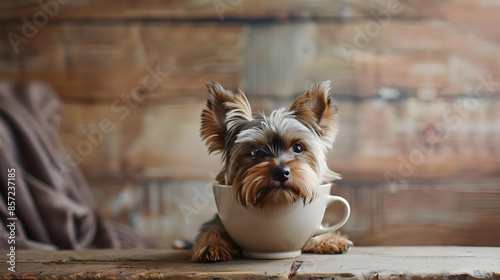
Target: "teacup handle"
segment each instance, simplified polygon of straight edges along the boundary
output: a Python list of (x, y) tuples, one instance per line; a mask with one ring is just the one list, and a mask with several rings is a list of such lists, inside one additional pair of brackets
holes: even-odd
[(348, 202), (343, 198), (339, 196), (337, 196), (327, 195), (327, 201), (325, 209), (333, 203), (337, 201), (341, 202), (344, 206), (346, 210), (346, 213), (343, 219), (338, 223), (334, 225), (327, 227), (323, 226), (320, 222), (314, 235), (315, 236), (323, 234), (337, 230), (345, 224), (349, 218), (350, 214), (350, 206)]

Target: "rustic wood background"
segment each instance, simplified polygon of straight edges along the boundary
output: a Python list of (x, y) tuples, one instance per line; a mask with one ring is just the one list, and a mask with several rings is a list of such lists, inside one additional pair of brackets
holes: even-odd
[[(332, 169), (342, 174), (344, 179), (334, 192), (348, 198), (353, 208), (352, 218), (343, 229), (357, 245), (479, 245), (500, 246), (500, 19), (500, 0), (397, 1), (365, 0), (342, 1), (156, 0), (133, 1), (63, 0), (9, 0), (0, 2), (0, 77), (21, 82), (36, 79), (46, 82), (58, 92), (64, 105), (61, 136), (71, 161), (84, 172), (104, 215), (128, 224), (166, 248), (174, 238), (193, 239), (199, 226), (216, 212), (209, 184), (219, 166), (218, 156), (208, 156), (198, 134), (200, 113), (207, 95), (204, 83), (214, 80), (232, 89), (240, 87), (247, 93), (255, 109), (267, 111), (288, 104), (311, 83), (327, 79), (333, 80), (332, 92), (341, 113), (341, 133), (328, 161)], [(325, 219), (335, 220), (336, 209), (330, 209)]]

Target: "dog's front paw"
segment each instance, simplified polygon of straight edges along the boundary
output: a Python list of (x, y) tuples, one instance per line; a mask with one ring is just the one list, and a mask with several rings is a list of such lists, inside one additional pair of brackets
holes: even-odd
[(215, 231), (207, 231), (202, 237), (200, 241), (193, 249), (191, 261), (208, 262), (224, 261), (232, 259), (232, 255), (236, 254), (230, 243), (226, 240), (220, 237), (219, 233)]
[(192, 260), (193, 261), (206, 262), (210, 262), (223, 261), (232, 259), (230, 252), (223, 246), (217, 245), (211, 244), (213, 245), (207, 244), (200, 244), (193, 249)]
[(328, 233), (323, 235), (317, 236), (309, 240), (302, 250), (305, 252), (324, 254), (339, 254), (347, 252), (353, 244), (346, 235), (341, 235), (337, 232)]

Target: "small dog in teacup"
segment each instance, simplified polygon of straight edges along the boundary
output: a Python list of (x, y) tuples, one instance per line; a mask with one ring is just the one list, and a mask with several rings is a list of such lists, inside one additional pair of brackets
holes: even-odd
[[(338, 117), (336, 108), (328, 94), (330, 87), (330, 80), (313, 85), (295, 100), (289, 109), (281, 108), (274, 111), (268, 116), (261, 114), (254, 118), (249, 102), (241, 90), (233, 92), (214, 82), (207, 84), (209, 95), (206, 105), (202, 112), (200, 135), (207, 145), (209, 153), (216, 152), (222, 153), (223, 168), (214, 180), (219, 183), (233, 186), (235, 196), (244, 207), (263, 207), (269, 204), (292, 204), (301, 199), (305, 205), (314, 198), (319, 185), (340, 179), (339, 175), (328, 169), (326, 162), (326, 154), (332, 147), (338, 131)], [(229, 260), (239, 255), (239, 248), (226, 231), (219, 217), (217, 216), (202, 226), (192, 253), (192, 260), (206, 262)], [(345, 237), (336, 232), (332, 232), (311, 238), (303, 247), (301, 251), (325, 254), (344, 253), (353, 243)]]

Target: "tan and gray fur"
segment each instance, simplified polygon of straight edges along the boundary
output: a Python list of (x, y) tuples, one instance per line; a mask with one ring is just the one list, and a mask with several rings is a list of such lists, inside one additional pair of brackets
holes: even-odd
[[(221, 153), (224, 166), (215, 179), (219, 183), (233, 186), (235, 196), (244, 207), (263, 207), (269, 204), (290, 204), (300, 200), (305, 204), (313, 200), (316, 196), (317, 186), (340, 179), (339, 175), (328, 168), (326, 162), (326, 154), (333, 146), (338, 130), (338, 118), (337, 109), (329, 95), (330, 80), (313, 85), (305, 92), (297, 98), (290, 108), (281, 108), (273, 111), (268, 117), (261, 113), (255, 116), (245, 95), (241, 90), (233, 92), (214, 82), (207, 84), (209, 95), (206, 105), (202, 112), (200, 135), (207, 145), (209, 153), (216, 152)], [(226, 232), (217, 215), (213, 220), (203, 225), (197, 238), (192, 257), (192, 261), (212, 261), (229, 260), (239, 254), (239, 249)], [(340, 253), (352, 246), (352, 242), (337, 233), (331, 233), (312, 238), (304, 247), (302, 251), (321, 253)]]

